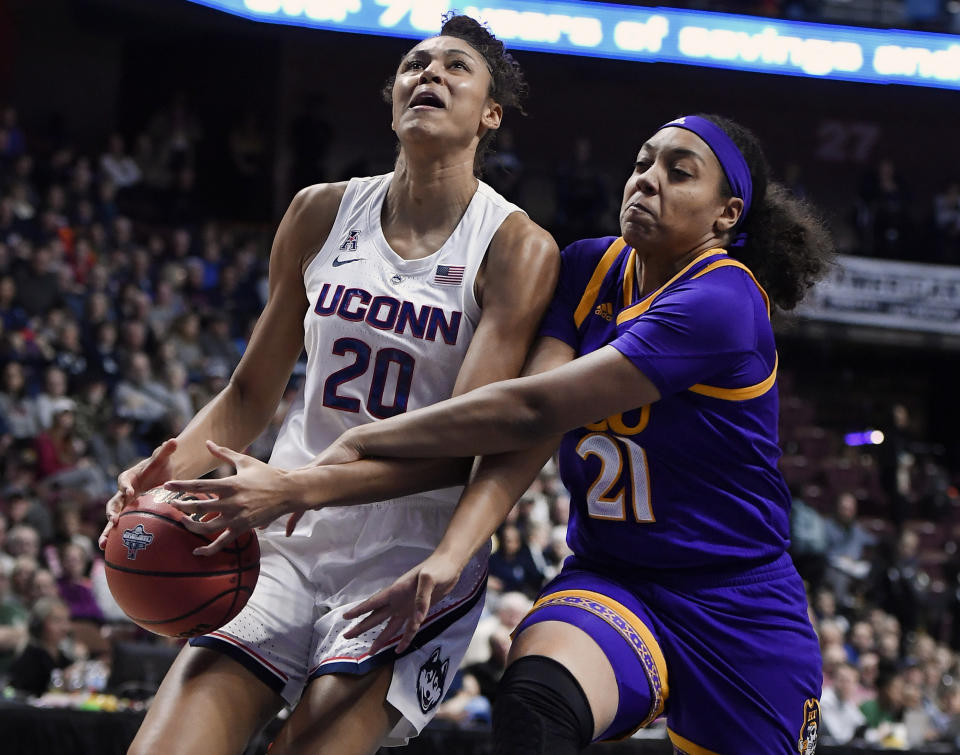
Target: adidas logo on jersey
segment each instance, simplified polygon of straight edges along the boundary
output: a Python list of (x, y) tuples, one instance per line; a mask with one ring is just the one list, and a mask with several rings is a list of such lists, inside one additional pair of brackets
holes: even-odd
[(602, 303), (595, 308), (594, 313), (609, 322), (613, 320), (613, 307), (611, 303)]

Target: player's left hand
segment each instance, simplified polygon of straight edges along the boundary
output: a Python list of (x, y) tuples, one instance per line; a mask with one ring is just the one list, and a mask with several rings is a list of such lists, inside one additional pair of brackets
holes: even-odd
[[(164, 489), (186, 493), (204, 493), (216, 496), (216, 500), (171, 501), (170, 505), (191, 516), (181, 520), (185, 527), (194, 533), (213, 538), (211, 543), (195, 550), (194, 555), (211, 555), (218, 552), (252, 528), (263, 528), (279, 517), (294, 511), (296, 507), (285, 471), (270, 466), (252, 457), (218, 445), (208, 439), (207, 448), (213, 456), (236, 467), (236, 475), (217, 479), (171, 480), (164, 484)], [(205, 518), (209, 514), (220, 514), (213, 518)]]
[(386, 625), (372, 644), (369, 654), (374, 655), (400, 636), (395, 652), (403, 652), (412, 642), (428, 614), (430, 608), (453, 590), (459, 579), (463, 565), (436, 552), (424, 561), (401, 576), (391, 585), (344, 613), (344, 619), (354, 619), (366, 615), (364, 619), (343, 634), (346, 639), (355, 638), (386, 621)]

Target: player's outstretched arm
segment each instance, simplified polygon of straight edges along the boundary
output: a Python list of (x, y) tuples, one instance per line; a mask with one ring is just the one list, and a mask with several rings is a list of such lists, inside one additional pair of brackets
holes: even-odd
[(655, 402), (661, 397), (657, 387), (622, 354), (610, 345), (542, 374), (503, 381), (404, 415), (349, 430), (330, 447), (329, 454), (334, 458), (377, 456), (412, 458), (495, 454), (530, 447), (549, 437), (600, 419)]
[(268, 301), (255, 327), (249, 344), (228, 385), (194, 417), (173, 443), (168, 442), (157, 449), (152, 456), (122, 473), (118, 479), (118, 491), (107, 504), (108, 523), (100, 538), (101, 546), (121, 510), (143, 492), (174, 477), (193, 478), (208, 472), (221, 462), (205, 447), (208, 438), (230, 448), (245, 448), (267, 425), (280, 399), (294, 365), (303, 347), (303, 317), (307, 302), (301, 272), (309, 259), (322, 245), (333, 223), (343, 190), (343, 184), (324, 184), (306, 188), (296, 195), (279, 226), (270, 256)]

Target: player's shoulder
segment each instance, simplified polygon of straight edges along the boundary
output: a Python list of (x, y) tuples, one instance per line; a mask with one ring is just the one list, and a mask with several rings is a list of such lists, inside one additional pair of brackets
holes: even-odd
[(538, 224), (522, 211), (517, 210), (508, 215), (503, 221), (495, 234), (491, 244), (491, 252), (499, 248), (508, 253), (519, 253), (548, 258), (557, 258), (559, 251), (558, 247), (551, 233)]
[(342, 182), (320, 183), (307, 186), (299, 190), (291, 202), (289, 211), (299, 220), (303, 222), (316, 222), (323, 218), (331, 215), (335, 217), (349, 182), (341, 181)]
[(684, 319), (698, 322), (698, 328), (712, 332), (751, 331), (762, 322), (770, 322), (764, 313), (766, 305), (763, 292), (749, 271), (740, 266), (728, 264), (714, 267), (704, 267), (700, 272), (669, 286), (651, 303), (650, 312), (682, 312)]
[[(562, 277), (569, 282), (580, 281), (585, 285), (592, 276), (609, 250), (616, 245), (621, 248), (619, 256), (630, 250), (616, 235), (578, 240), (566, 246), (561, 253), (562, 269)], [(604, 266), (610, 269), (615, 265)]]
[[(620, 238), (616, 236), (603, 236), (605, 237), (588, 238), (575, 241), (565, 247), (562, 252), (564, 261), (579, 264), (596, 264)], [(624, 243), (622, 250), (628, 249)]]
[(325, 242), (333, 226), (348, 182), (312, 184), (299, 190), (290, 203), (279, 228), (271, 259), (279, 265), (278, 271), (289, 269), (292, 276), (295, 269), (300, 276)]
[(764, 294), (760, 286), (749, 269), (734, 260), (730, 259), (707, 265), (673, 287), (673, 293), (695, 298), (709, 299), (718, 303), (718, 306), (725, 306), (740, 309), (753, 306), (754, 301), (764, 299)]

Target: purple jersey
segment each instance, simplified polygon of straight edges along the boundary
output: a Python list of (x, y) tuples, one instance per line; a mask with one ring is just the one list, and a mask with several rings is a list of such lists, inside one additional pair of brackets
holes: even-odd
[(775, 386), (777, 359), (767, 297), (748, 269), (718, 248), (702, 254), (659, 289), (640, 300), (636, 290), (635, 253), (622, 239), (607, 238), (579, 241), (563, 250), (560, 282), (540, 334), (563, 340), (581, 356), (611, 344), (659, 388), (661, 400), (566, 433), (559, 451), (560, 474), (572, 497), (567, 543), (577, 556), (605, 570), (641, 569), (738, 568), (778, 558), (789, 545), (789, 494), (778, 468), (778, 400)]

